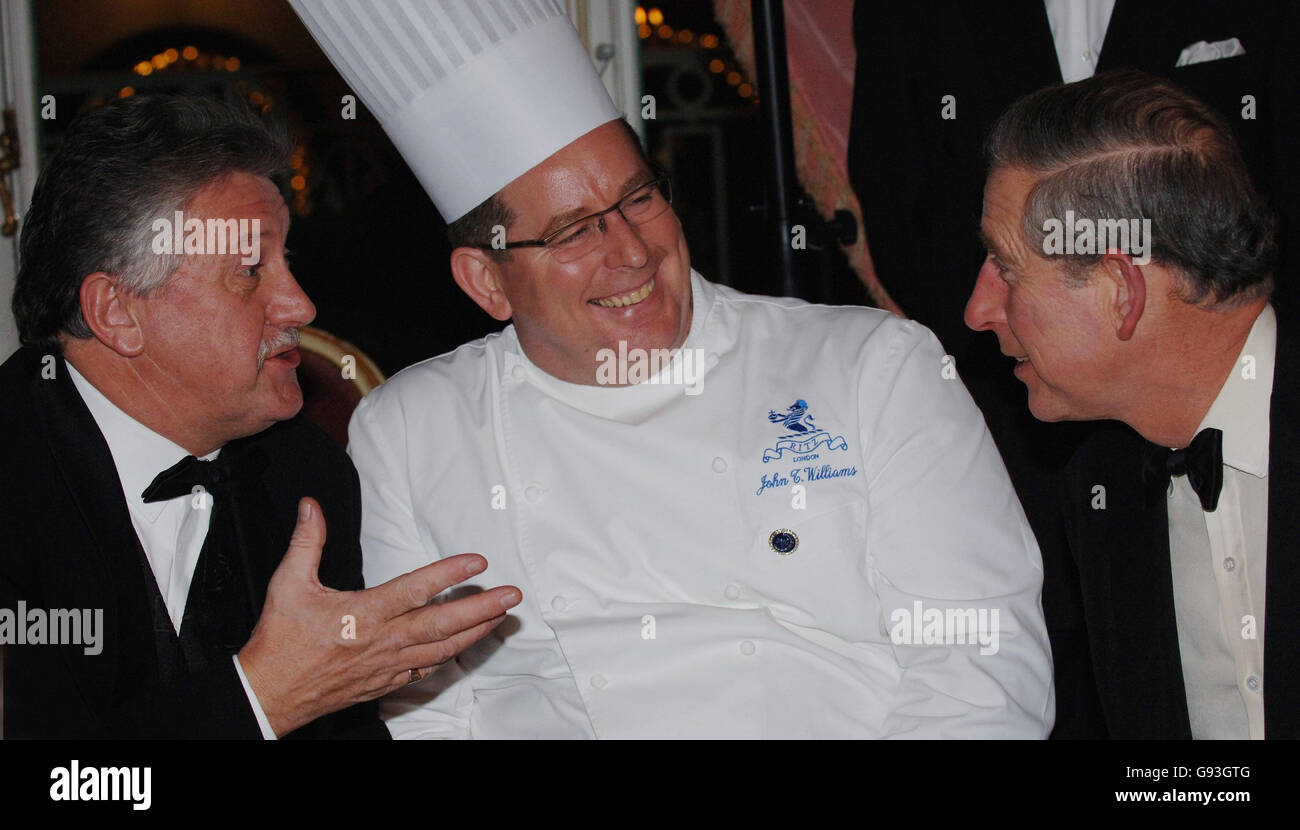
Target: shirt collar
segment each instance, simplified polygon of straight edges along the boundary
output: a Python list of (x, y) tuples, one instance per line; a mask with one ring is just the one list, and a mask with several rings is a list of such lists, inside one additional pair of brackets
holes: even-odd
[(1223, 430), (1222, 452), (1224, 464), (1246, 473), (1262, 478), (1268, 475), (1270, 407), (1276, 344), (1276, 319), (1273, 307), (1267, 303), (1258, 316), (1230, 374), (1197, 431), (1212, 427)]
[[(133, 512), (144, 517), (151, 523), (156, 521), (168, 503), (164, 501), (145, 504), (142, 494), (156, 476), (190, 454), (188, 451), (140, 423), (120, 409), (65, 360), (69, 375), (108, 444), (127, 501)], [(203, 457), (208, 461), (218, 456), (219, 449)]]

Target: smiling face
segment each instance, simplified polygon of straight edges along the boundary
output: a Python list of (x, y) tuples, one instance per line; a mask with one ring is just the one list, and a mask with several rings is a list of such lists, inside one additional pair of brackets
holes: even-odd
[[(594, 384), (599, 350), (626, 341), (629, 348), (675, 348), (682, 344), (689, 330), (692, 315), (689, 254), (677, 215), (670, 209), (643, 224), (631, 225), (616, 211), (605, 215), (605, 235), (598, 248), (571, 262), (561, 264), (547, 248), (514, 248), (506, 260), (492, 263), (500, 295), (494, 303), (470, 293), (497, 320), (511, 318), (528, 359), (553, 376), (573, 383)], [(568, 223), (611, 206), (654, 177), (625, 127), (615, 120), (590, 131), (506, 186), (500, 195), (516, 217), (507, 240), (541, 239)]]
[(1018, 168), (998, 168), (986, 182), (981, 230), (988, 253), (965, 311), (965, 321), (971, 329), (994, 331), (1003, 353), (1018, 359), (1013, 374), (1028, 386), (1030, 411), (1042, 421), (1084, 420), (1108, 417), (1107, 399), (1114, 387), (1109, 369), (1114, 331), (1108, 328), (1103, 292), (1095, 289), (1092, 281), (1081, 287), (1072, 287), (1058, 264), (1028, 247), (1020, 230), (1026, 200), (1038, 177)]
[(140, 328), (143, 348), (134, 363), (138, 375), (173, 423), (169, 433), (192, 436), (186, 447), (218, 447), (230, 440), (259, 432), (277, 421), (293, 417), (303, 405), (296, 374), (299, 357), (294, 330), (312, 321), (316, 310), (290, 273), (284, 246), (290, 217), (277, 188), (267, 179), (238, 172), (202, 190), (184, 210), (185, 219), (260, 219), (260, 262), (244, 265), (240, 253), (188, 255), (166, 284), (147, 298), (131, 297), (131, 310)]

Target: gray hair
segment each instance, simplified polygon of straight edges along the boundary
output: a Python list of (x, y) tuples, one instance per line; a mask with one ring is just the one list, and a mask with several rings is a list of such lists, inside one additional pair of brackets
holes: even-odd
[[(1003, 167), (1026, 169), (1040, 177), (1027, 197), (1021, 230), (1027, 243), (1037, 252), (1044, 251), (1045, 222), (1067, 214), (1094, 219), (1150, 221), (1150, 258), (1174, 271), (1179, 278), (1181, 300), (1233, 306), (1270, 295), (1277, 256), (1274, 214), (1254, 186), (1227, 122), (1204, 103), (1165, 80), (1136, 71), (1106, 72), (1076, 83), (1042, 89), (1020, 99), (996, 121), (984, 149), (990, 172)], [(1100, 260), (1103, 253), (1060, 255), (1067, 278), (1077, 281)]]
[(20, 241), (20, 264), (12, 304), (22, 343), (57, 349), (60, 333), (83, 339), (93, 336), (80, 308), (80, 286), (87, 275), (100, 271), (113, 275), (128, 292), (147, 297), (168, 281), (182, 260), (178, 254), (153, 254), (154, 220), (184, 209), (203, 188), (239, 171), (269, 178), (288, 168), (293, 147), (283, 126), (267, 124), (246, 105), (197, 96), (140, 95), (114, 101), (80, 116), (70, 124), (57, 151), (51, 155), (38, 178)]

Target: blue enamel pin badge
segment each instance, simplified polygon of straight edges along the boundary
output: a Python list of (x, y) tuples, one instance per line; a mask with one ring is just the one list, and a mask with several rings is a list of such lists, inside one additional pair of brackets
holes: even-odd
[(774, 551), (783, 556), (791, 555), (797, 548), (799, 544), (799, 540), (797, 535), (794, 531), (787, 528), (784, 528), (773, 531), (769, 536), (769, 547)]

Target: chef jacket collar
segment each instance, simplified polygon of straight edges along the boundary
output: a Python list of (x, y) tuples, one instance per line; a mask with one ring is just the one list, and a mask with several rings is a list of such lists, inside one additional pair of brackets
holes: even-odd
[[(503, 333), (504, 356), (503, 377), (506, 384), (524, 382), (551, 398), (587, 413), (626, 423), (639, 423), (686, 394), (685, 386), (662, 381), (672, 378), (673, 364), (666, 367), (653, 380), (630, 386), (607, 386), (576, 384), (560, 380), (536, 366), (525, 354), (512, 324)], [(673, 362), (685, 359), (698, 360), (695, 381), (705, 387), (708, 373), (727, 346), (715, 316), (717, 289), (693, 269), (691, 275), (692, 299), (692, 321), (689, 333)], [(516, 367), (520, 367), (525, 371), (516, 373)], [(689, 357), (682, 353), (691, 350)]]

